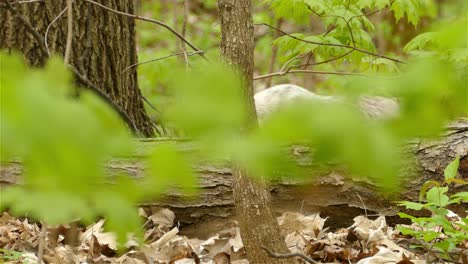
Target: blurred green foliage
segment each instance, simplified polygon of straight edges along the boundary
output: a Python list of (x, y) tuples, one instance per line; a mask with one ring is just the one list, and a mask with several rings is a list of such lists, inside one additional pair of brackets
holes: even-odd
[[(0, 137), (1, 160), (17, 159), (24, 164), (24, 186), (17, 186), (2, 190), (0, 207), (4, 208), (8, 207), (13, 213), (22, 215), (27, 214), (53, 225), (72, 221), (78, 219), (89, 222), (99, 215), (107, 215), (109, 226), (115, 221), (124, 221), (123, 225), (137, 229), (139, 220), (136, 214), (117, 215), (133, 209), (133, 204), (122, 196), (119, 200), (126, 200), (126, 204), (119, 203), (119, 210), (111, 210), (107, 198), (111, 195), (116, 198), (122, 195), (118, 190), (118, 185), (111, 189), (105, 187), (105, 172), (102, 163), (112, 155), (127, 155), (131, 149), (131, 137), (117, 115), (111, 108), (89, 91), (82, 92), (78, 101), (72, 97), (71, 74), (66, 70), (59, 58), (51, 59), (44, 70), (36, 70), (26, 69), (20, 57), (1, 54), (0, 60), (2, 72), (0, 79), (1, 104)], [(117, 213), (111, 217), (110, 212)]]
[(195, 180), (189, 166), (185, 166), (181, 156), (174, 150), (173, 146), (162, 146), (155, 149), (148, 159), (150, 169), (147, 177), (142, 182), (136, 182), (127, 175), (109, 176), (104, 165), (111, 158), (131, 156), (134, 148), (132, 137), (118, 116), (105, 102), (89, 91), (81, 91), (79, 98), (75, 98), (70, 74), (59, 58), (51, 58), (44, 70), (27, 69), (19, 56), (8, 55), (0, 53), (0, 147), (0, 161), (18, 161), (22, 163), (24, 171), (23, 185), (4, 188), (0, 196), (0, 210), (8, 209), (15, 215), (28, 215), (51, 225), (55, 225), (80, 220), (85, 223), (89, 223), (102, 216), (106, 217), (106, 227), (116, 232), (120, 242), (125, 242), (128, 232), (132, 232), (139, 237), (141, 224), (136, 209), (137, 203), (159, 195), (171, 185), (182, 187), (194, 194)]

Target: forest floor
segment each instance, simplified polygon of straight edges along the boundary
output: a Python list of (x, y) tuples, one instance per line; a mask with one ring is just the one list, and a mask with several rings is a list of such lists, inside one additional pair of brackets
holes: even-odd
[[(0, 216), (0, 263), (38, 263), (38, 258), (42, 258), (43, 263), (132, 263), (136, 264), (157, 263), (182, 264), (243, 264), (248, 263), (244, 252), (239, 229), (234, 225), (205, 240), (190, 238), (180, 234), (175, 219), (174, 213), (167, 209), (156, 209), (149, 214), (140, 209), (140, 215), (145, 219), (144, 230), (144, 244), (140, 244), (130, 237), (123, 249), (118, 249), (115, 234), (103, 231), (104, 219), (85, 228), (74, 225), (64, 225), (42, 229), (39, 223), (33, 223), (24, 218), (15, 218), (6, 213)], [(291, 252), (297, 252), (299, 263), (307, 263), (307, 259), (316, 263), (351, 263), (368, 264), (391, 263), (405, 264), (434, 263), (467, 263), (467, 255), (451, 262), (444, 262), (425, 250), (409, 248), (416, 241), (402, 235), (392, 227), (388, 226), (383, 215), (372, 220), (364, 216), (356, 217), (352, 226), (330, 232), (324, 225), (326, 220), (317, 214), (305, 216), (298, 213), (285, 213), (277, 219), (286, 237), (286, 242)], [(69, 245), (74, 243), (74, 247)]]

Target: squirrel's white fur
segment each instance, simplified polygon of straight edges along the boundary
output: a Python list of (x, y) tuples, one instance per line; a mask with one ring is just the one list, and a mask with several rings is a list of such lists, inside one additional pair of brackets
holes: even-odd
[[(336, 97), (318, 95), (303, 88), (292, 84), (281, 84), (266, 89), (255, 94), (254, 98), (258, 117), (261, 121), (266, 116), (275, 111), (283, 104), (289, 102), (300, 99), (314, 99), (322, 101), (337, 102), (340, 100)], [(369, 118), (391, 118), (397, 116), (399, 111), (399, 106), (396, 100), (388, 98), (376, 96), (364, 96), (360, 98), (359, 106), (362, 112)]]

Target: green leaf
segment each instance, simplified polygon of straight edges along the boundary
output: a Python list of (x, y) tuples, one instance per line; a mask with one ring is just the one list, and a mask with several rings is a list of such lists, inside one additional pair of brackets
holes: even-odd
[(369, 8), (369, 9), (373, 9), (375, 8), (379, 10), (384, 8), (385, 7), (390, 4), (391, 1), (389, 0), (359, 0), (357, 4), (358, 7), (362, 9)]
[(427, 200), (428, 203), (436, 205), (440, 207), (444, 207), (448, 204), (449, 200), (449, 197), (444, 194), (448, 191), (448, 187), (433, 187), (428, 191), (426, 196)]
[(409, 235), (413, 236), (418, 234), (419, 233), (410, 228), (399, 225), (397, 225), (397, 229), (404, 235)]
[(443, 240), (438, 242), (437, 242), (432, 245), (436, 248), (440, 249), (445, 252), (448, 252), (450, 248), (454, 248), (455, 246), (456, 245), (452, 245), (448, 240)]
[(400, 212), (396, 214), (401, 218), (406, 219), (410, 219), (414, 221), (416, 218), (416, 217), (410, 215), (402, 212)]
[(456, 177), (460, 161), (460, 157), (458, 154), (455, 159), (445, 168), (444, 173), (445, 180), (447, 181)]
[(424, 198), (428, 189), (434, 187), (440, 187), (440, 184), (436, 181), (428, 180), (430, 181), (426, 181), (421, 187), (419, 195), (419, 201), (423, 201)]
[(453, 178), (446, 180), (447, 185), (448, 184), (453, 183), (461, 185), (468, 185), (468, 182), (461, 179), (456, 178)]
[(411, 202), (404, 201), (397, 203), (401, 206), (405, 206), (408, 209), (416, 210), (420, 210), (424, 208), (424, 204)]
[(403, 49), (404, 52), (409, 52), (417, 50), (427, 49), (434, 46), (437, 41), (438, 34), (434, 32), (428, 32), (420, 34), (407, 43)]
[(440, 234), (439, 232), (431, 231), (425, 231), (421, 232), (422, 234), (422, 236), (425, 242), (429, 242), (433, 240), (439, 236)]
[(461, 198), (463, 202), (468, 202), (468, 192), (459, 192), (451, 196), (453, 198)]
[(406, 14), (408, 21), (414, 25), (415, 26), (417, 25), (420, 19), (421, 14), (420, 4), (419, 0), (394, 0), (390, 7), (391, 7), (391, 9), (394, 13), (395, 18), (397, 22)]

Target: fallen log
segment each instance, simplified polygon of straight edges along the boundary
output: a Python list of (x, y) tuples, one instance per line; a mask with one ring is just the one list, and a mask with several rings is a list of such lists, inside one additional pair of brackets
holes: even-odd
[[(418, 166), (403, 168), (402, 178), (404, 179), (402, 191), (397, 197), (387, 198), (376, 192), (376, 186), (370, 181), (348, 177), (339, 171), (333, 171), (320, 175), (310, 175), (310, 179), (304, 180), (279, 179), (272, 183), (271, 190), (273, 205), (277, 212), (292, 211), (301, 212), (305, 214), (319, 212), (324, 216), (328, 216), (327, 224), (335, 227), (340, 226), (346, 226), (351, 222), (353, 217), (364, 213), (364, 208), (370, 214), (377, 213), (392, 217), (401, 209), (396, 207), (392, 199), (417, 201), (420, 188), (423, 183), (428, 180), (442, 180), (444, 168), (459, 154), (461, 158), (459, 170), (460, 177), (468, 181), (468, 120), (464, 119), (450, 125), (443, 136), (431, 141), (415, 141), (408, 143), (407, 150), (416, 155)], [(149, 207), (168, 207), (176, 213), (178, 221), (183, 224), (200, 224), (193, 225), (185, 230), (209, 234), (208, 226), (213, 231), (220, 227), (225, 227), (227, 218), (231, 217), (233, 213), (232, 179), (231, 170), (229, 164), (219, 165), (205, 163), (196, 165), (193, 169), (199, 174), (199, 195), (195, 197), (187, 197), (183, 194), (175, 191), (167, 194), (162, 200), (143, 203)], [(143, 177), (144, 169), (142, 158), (148, 155), (158, 144), (170, 142), (174, 143), (181, 152), (196, 151), (196, 146), (192, 141), (173, 139), (140, 139), (135, 153), (132, 157), (110, 161), (106, 166), (110, 174), (124, 173), (136, 179)], [(0, 188), (13, 184), (21, 183), (22, 170), (21, 163), (12, 161), (2, 161), (0, 167)], [(300, 149), (293, 149), (291, 155), (296, 159), (300, 159), (302, 155)], [(462, 215), (466, 214), (461, 206), (452, 208)]]

